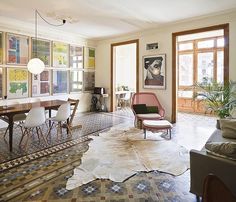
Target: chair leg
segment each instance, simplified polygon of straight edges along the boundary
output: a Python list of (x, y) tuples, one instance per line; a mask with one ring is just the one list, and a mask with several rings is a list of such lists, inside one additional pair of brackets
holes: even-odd
[(4, 134), (4, 140), (6, 137), (7, 131), (9, 130), (9, 126), (8, 126)]
[(72, 136), (72, 132), (70, 126), (66, 123), (65, 123), (68, 130), (70, 136)]
[(36, 131), (39, 141), (40, 144), (40, 137), (39, 132), (37, 126), (36, 128)]
[(26, 128), (22, 134), (19, 145), (20, 146), (22, 142), (25, 135), (26, 135), (26, 130), (27, 130)]
[(54, 124), (54, 122), (53, 122), (50, 127), (48, 131), (48, 135), (47, 133), (46, 137), (47, 139), (50, 134), (52, 129), (52, 128)]
[(41, 128), (39, 127), (38, 127), (41, 135), (46, 145), (48, 145), (48, 143), (42, 132)]
[(144, 128), (144, 139), (146, 139), (146, 128)]
[(31, 140), (30, 135), (30, 131), (31, 130), (27, 129), (27, 140), (25, 146), (26, 151), (27, 150), (29, 143), (30, 138)]
[(59, 137), (60, 125), (60, 121), (57, 125), (57, 140), (59, 140), (58, 135)]

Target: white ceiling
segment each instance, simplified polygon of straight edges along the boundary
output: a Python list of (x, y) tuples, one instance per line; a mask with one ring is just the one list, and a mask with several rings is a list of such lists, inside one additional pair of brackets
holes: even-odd
[[(25, 23), (32, 23), (34, 26), (34, 10), (36, 9), (49, 21), (55, 23), (55, 18), (67, 18), (67, 20), (71, 22), (61, 27), (55, 28), (61, 30), (81, 35), (87, 38), (103, 38), (138, 31), (155, 27), (168, 23), (195, 17), (212, 14), (223, 11), (236, 8), (236, 0), (156, 0), (0, 0), (0, 16), (11, 18), (23, 21)], [(44, 26), (49, 26), (40, 19), (39, 20), (39, 25)]]

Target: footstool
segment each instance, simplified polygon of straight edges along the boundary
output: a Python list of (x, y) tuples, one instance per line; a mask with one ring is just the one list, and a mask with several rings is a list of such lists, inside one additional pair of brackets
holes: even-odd
[(146, 130), (167, 130), (167, 135), (169, 132), (169, 137), (171, 140), (171, 130), (173, 126), (172, 125), (169, 121), (165, 120), (143, 120), (144, 137), (145, 140), (146, 138)]

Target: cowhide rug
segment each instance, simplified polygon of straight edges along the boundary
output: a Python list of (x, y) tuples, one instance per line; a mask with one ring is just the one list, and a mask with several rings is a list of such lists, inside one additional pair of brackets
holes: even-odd
[(74, 175), (67, 181), (66, 189), (70, 190), (97, 179), (109, 179), (116, 182), (122, 182), (133, 175), (140, 171), (148, 172), (154, 170), (165, 172), (177, 176), (185, 172), (189, 167), (189, 158), (188, 151), (184, 148), (171, 141), (162, 138), (156, 134), (149, 133), (146, 140), (143, 139), (143, 131), (138, 129), (133, 128), (128, 130), (120, 130), (115, 128), (98, 136), (92, 136), (93, 140), (89, 144), (89, 149), (83, 156), (81, 165), (74, 169)]

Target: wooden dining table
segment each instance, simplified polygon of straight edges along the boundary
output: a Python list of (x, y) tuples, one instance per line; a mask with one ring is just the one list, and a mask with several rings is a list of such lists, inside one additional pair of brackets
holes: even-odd
[[(44, 107), (46, 111), (47, 109), (49, 112), (49, 118), (51, 118), (51, 110), (55, 110), (58, 109), (59, 106), (67, 102), (68, 101), (58, 100), (51, 100), (47, 101), (43, 101), (31, 103), (25, 103), (13, 105), (6, 106), (4, 107), (0, 107), (0, 117), (7, 117), (9, 126), (9, 148), (10, 152), (12, 152), (13, 146), (13, 127), (14, 123), (13, 119), (14, 115), (19, 114), (21, 114), (29, 112), (31, 108), (36, 107)], [(75, 103), (71, 102), (70, 102), (72, 106)], [(49, 125), (51, 125), (51, 124), (49, 120)], [(67, 120), (68, 122), (70, 121), (68, 120)]]

